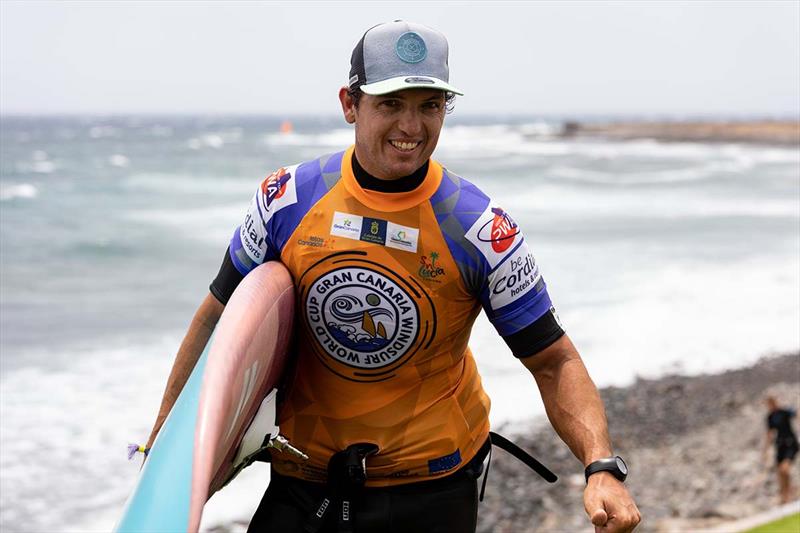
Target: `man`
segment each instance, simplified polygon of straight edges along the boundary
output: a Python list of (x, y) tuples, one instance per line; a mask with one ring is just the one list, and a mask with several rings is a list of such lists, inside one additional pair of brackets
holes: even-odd
[(397, 21), (368, 29), (352, 53), (349, 85), (338, 91), (345, 120), (355, 126), (355, 145), (347, 150), (276, 171), (263, 182), (231, 243), (221, 268), (195, 318), (176, 359), (151, 443), (203, 348), (232, 291), (243, 276), (265, 261), (280, 259), (293, 275), (298, 295), (296, 368), (288, 381), (277, 420), (284, 435), (309, 456), (307, 462), (285, 453), (272, 453), (272, 480), (250, 525), (250, 531), (444, 531), (467, 532), (476, 530), (477, 482), (489, 444), (488, 401), (467, 342), (473, 322), (482, 307), (513, 352), (534, 375), (553, 426), (587, 468), (586, 509), (593, 524), (601, 531), (631, 531), (641, 518), (624, 485), (625, 463), (612, 455), (603, 405), (577, 351), (562, 330), (527, 242), (512, 218), (477, 188), (431, 159), (449, 106), (459, 90), (448, 83), (448, 44), (443, 35), (422, 25)]
[(776, 453), (775, 458), (776, 470), (778, 478), (781, 504), (791, 502), (792, 490), (790, 472), (792, 463), (800, 448), (797, 438), (791, 426), (791, 419), (797, 413), (788, 409), (781, 409), (775, 397), (769, 395), (766, 400), (768, 410), (767, 421), (767, 432), (764, 447), (764, 454), (766, 458), (770, 444), (774, 442)]

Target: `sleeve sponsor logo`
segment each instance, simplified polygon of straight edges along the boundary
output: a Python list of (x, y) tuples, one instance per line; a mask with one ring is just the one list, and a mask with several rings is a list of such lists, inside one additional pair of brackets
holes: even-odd
[(465, 237), (479, 249), (493, 270), (506, 256), (508, 251), (524, 240), (518, 226), (504, 210), (498, 207), (494, 207), (490, 204), (466, 233)]
[(261, 184), (261, 191), (266, 197), (266, 203), (268, 207), (271, 204), (273, 200), (282, 197), (286, 191), (286, 185), (291, 177), (291, 175), (287, 173), (285, 168), (281, 168), (267, 177)]
[(287, 168), (282, 168), (265, 178), (260, 187), (261, 197), (260, 205), (264, 214), (263, 216), (265, 225), (273, 214), (281, 209), (297, 202), (297, 196), (295, 187), (296, 181), (292, 179), (296, 171), (298, 164)]
[(239, 231), (239, 235), (243, 248), (252, 261), (259, 265), (263, 262), (267, 249), (267, 224), (275, 212), (297, 202), (295, 182), (292, 178), (298, 166), (282, 168), (270, 175), (262, 182), (252, 200)]
[(541, 286), (541, 275), (538, 267), (526, 243), (522, 243), (489, 277), (489, 286), (491, 307), (496, 310), (509, 304), (521, 298), (533, 290), (537, 293)]
[(266, 227), (260, 215), (258, 206), (259, 198), (259, 193), (256, 193), (247, 212), (243, 223), (240, 227), (240, 231), (239, 235), (244, 249), (249, 257), (257, 264), (262, 263), (267, 250), (266, 241)]
[(477, 236), (481, 241), (491, 243), (492, 249), (497, 253), (501, 253), (509, 249), (514, 242), (516, 237), (519, 233), (519, 229), (516, 223), (500, 208), (490, 208), (493, 215), (492, 220), (486, 222), (478, 231)]

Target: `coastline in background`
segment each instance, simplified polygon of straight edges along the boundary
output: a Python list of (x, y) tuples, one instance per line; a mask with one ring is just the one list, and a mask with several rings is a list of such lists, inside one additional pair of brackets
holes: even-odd
[[(17, 531), (109, 530), (138, 472), (138, 465), (124, 461), (126, 443), (147, 438), (179, 339), (218, 268), (229, 239), (261, 179), (275, 168), (341, 149), (352, 143), (352, 130), (335, 117), (288, 117), (294, 128), (280, 132), (286, 117), (136, 117), (3, 117), (0, 121), (0, 392), (0, 526)], [(563, 119), (449, 117), (435, 156), (456, 173), (471, 180), (502, 204), (523, 228), (562, 319), (599, 386), (619, 386), (672, 373), (699, 374), (746, 366), (765, 354), (795, 352), (800, 346), (800, 230), (800, 152), (795, 145), (735, 142), (660, 142), (647, 135), (632, 140), (590, 135), (563, 136)], [(475, 324), (471, 344), (492, 403), (492, 424), (525, 428), (542, 410), (533, 382), (482, 316)], [(243, 508), (211, 510), (209, 519), (247, 515)], [(265, 481), (257, 475), (244, 490), (259, 500)], [(577, 117), (580, 124), (615, 122), (612, 117)]]
[(610, 140), (639, 139), (647, 138), (667, 142), (681, 142), (752, 143), (782, 145), (798, 147), (800, 143), (800, 120), (738, 120), (716, 121), (677, 120), (673, 121), (620, 121), (583, 124), (575, 121), (564, 122), (561, 134), (565, 137), (605, 138)]

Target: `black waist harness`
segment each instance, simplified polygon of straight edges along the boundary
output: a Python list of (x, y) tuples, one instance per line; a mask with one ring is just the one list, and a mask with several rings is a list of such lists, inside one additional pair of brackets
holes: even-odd
[[(304, 528), (307, 533), (316, 533), (323, 527), (332, 507), (337, 509), (338, 533), (353, 533), (353, 523), (355, 506), (367, 480), (366, 458), (378, 452), (378, 448), (375, 444), (359, 443), (350, 446), (346, 449), (333, 455), (329, 461), (327, 491), (314, 512), (308, 518)], [(494, 432), (490, 432), (489, 437), (474, 458), (465, 466), (447, 478), (455, 476), (468, 476), (472, 479), (478, 479), (483, 472), (484, 459), (489, 458), (481, 489), (479, 500), (483, 501), (491, 458), (491, 451), (493, 445), (506, 451), (522, 462), (551, 484), (557, 481), (557, 476), (532, 456), (506, 438)]]

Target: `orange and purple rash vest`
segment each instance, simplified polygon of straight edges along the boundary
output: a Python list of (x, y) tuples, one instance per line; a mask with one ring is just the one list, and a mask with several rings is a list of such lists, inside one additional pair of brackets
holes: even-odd
[(501, 336), (513, 335), (552, 310), (544, 282), (522, 234), (510, 216), (474, 186), (431, 159), (426, 177), (416, 189), (402, 193), (385, 193), (363, 189), (352, 174), (351, 149), (276, 171), (263, 181), (230, 244), (230, 256), (237, 270), (244, 275), (265, 261), (280, 260), (291, 272), (297, 289), (296, 369), (277, 417), (282, 433), (310, 457), (306, 462), (284, 453), (273, 453), (273, 467), (281, 474), (313, 481), (325, 481), (329, 457), (355, 443), (375, 443), (380, 451), (367, 459), (368, 486), (383, 486), (433, 479), (454, 471), (474, 457), (489, 434), (489, 403), (468, 344), (471, 327), (482, 307)]

